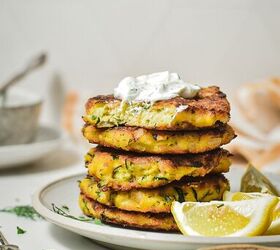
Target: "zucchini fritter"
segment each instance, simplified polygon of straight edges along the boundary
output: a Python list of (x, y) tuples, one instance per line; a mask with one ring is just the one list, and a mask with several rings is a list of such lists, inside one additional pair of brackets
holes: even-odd
[(79, 205), (85, 215), (100, 219), (104, 222), (115, 224), (125, 227), (137, 228), (150, 230), (157, 231), (179, 231), (177, 226), (171, 214), (161, 213), (163, 214), (142, 213), (125, 211), (114, 208), (108, 207), (86, 197), (85, 195), (81, 194), (79, 200)]
[(212, 175), (210, 176), (206, 176), (202, 178), (191, 178), (179, 181), (180, 182), (174, 182), (162, 187), (154, 189), (134, 189), (127, 191), (116, 191), (104, 186), (93, 177), (89, 177), (82, 180), (80, 184), (81, 193), (85, 194), (88, 197), (104, 205), (116, 207), (116, 208), (128, 211), (160, 213), (166, 213), (170, 212), (172, 202), (177, 201), (181, 202), (188, 201), (205, 201), (218, 200), (222, 199), (224, 191), (229, 189), (229, 184), (223, 175)]
[(118, 99), (115, 99), (112, 95), (104, 96), (99, 96), (91, 98), (87, 101), (86, 108), (86, 113), (83, 117), (85, 122), (99, 128), (106, 128), (123, 125), (128, 126), (133, 126), (151, 129), (162, 130), (190, 130), (213, 127), (222, 123), (224, 124), (228, 122), (230, 117), (230, 106), (226, 98), (226, 95), (220, 91), (218, 87), (212, 86), (200, 90), (195, 98), (187, 99), (181, 97), (177, 97), (167, 100), (163, 100), (152, 103), (141, 102), (125, 103)]
[(150, 153), (159, 154), (175, 154), (198, 153), (209, 151), (218, 148), (223, 145), (229, 143), (235, 136), (233, 129), (228, 125), (223, 126), (216, 128), (207, 130), (195, 131), (161, 131), (149, 130), (141, 128), (131, 127), (119, 127), (104, 129), (97, 128), (91, 125), (85, 125), (83, 129), (83, 133), (85, 137), (89, 142), (98, 144), (104, 146), (129, 151)]
[(217, 173), (228, 172), (231, 163), (229, 158), (230, 154), (228, 151), (221, 149), (199, 154), (171, 155), (155, 155), (131, 153), (105, 148), (99, 146), (90, 150), (85, 157), (85, 160), (89, 175), (97, 177), (102, 184), (115, 190), (121, 190), (123, 191), (138, 188), (153, 188), (165, 185), (173, 181), (179, 180), (185, 176), (198, 177), (198, 176), (202, 177), (209, 173)]

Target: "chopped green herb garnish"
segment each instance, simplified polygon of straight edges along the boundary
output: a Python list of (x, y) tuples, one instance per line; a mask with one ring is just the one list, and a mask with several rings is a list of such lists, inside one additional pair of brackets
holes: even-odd
[(203, 201), (207, 196), (212, 195), (212, 191), (211, 193), (209, 189), (200, 199), (200, 201)]
[(100, 118), (94, 115), (91, 116), (92, 120), (96, 120), (95, 126), (96, 125), (100, 122)]
[(148, 177), (145, 175), (144, 174), (141, 178), (142, 181), (146, 178)]
[(129, 146), (130, 144), (135, 142), (135, 141), (134, 137), (133, 139), (129, 139), (128, 144)]
[(198, 196), (196, 190), (193, 188), (191, 188), (194, 196), (195, 200), (198, 201)]
[(219, 204), (221, 205), (217, 205), (217, 208), (220, 208), (224, 206), (224, 204)]
[(154, 134), (152, 135), (154, 140), (157, 141), (158, 134)]
[(88, 152), (87, 155), (88, 155), (92, 158), (94, 158), (95, 154), (94, 154), (90, 152)]
[(147, 110), (151, 107), (151, 103), (146, 102), (142, 104), (144, 105), (141, 107), (145, 110)]
[(22, 234), (26, 233), (26, 230), (23, 229), (18, 226), (17, 227), (17, 234)]
[(57, 207), (53, 202), (52, 204), (52, 208), (54, 212), (65, 217), (66, 217), (77, 220), (82, 221), (90, 221), (93, 219), (89, 218), (84, 218), (83, 216), (83, 218), (72, 216), (74, 215), (71, 215), (61, 208)]
[(102, 225), (102, 223), (100, 219), (94, 218), (94, 223), (97, 225)]
[(125, 159), (125, 166), (128, 171), (129, 168), (129, 163), (127, 159)]
[(63, 209), (67, 211), (69, 211), (69, 207), (65, 205), (63, 205), (62, 208)]
[(98, 190), (95, 192), (98, 198), (100, 198), (101, 194), (101, 192), (102, 191)]
[(102, 225), (101, 221), (99, 219), (91, 218), (83, 216), (79, 216), (77, 217), (70, 214), (63, 209), (63, 207), (61, 208), (57, 207), (53, 202), (52, 204), (52, 208), (54, 212), (65, 217), (80, 221), (87, 222), (93, 222), (98, 225)]
[(164, 199), (165, 201), (169, 203), (170, 202), (174, 200), (170, 197), (171, 196), (166, 195), (165, 194)]
[(39, 218), (43, 218), (42, 216), (38, 214), (32, 206), (28, 205), (23, 205), (25, 206), (17, 206), (10, 208), (8, 208), (0, 209), (0, 212), (4, 212), (14, 214), (18, 216), (18, 217), (22, 217), (30, 219), (35, 220)]
[(131, 175), (130, 176), (128, 181), (130, 182), (134, 182), (135, 180), (135, 176)]
[(174, 187), (174, 188), (176, 191), (178, 195), (178, 201), (180, 202), (184, 202), (185, 200), (184, 193), (182, 189), (178, 187)]
[(121, 165), (119, 166), (118, 166), (115, 168), (114, 169), (112, 175), (113, 178), (115, 178), (115, 175), (118, 173), (119, 169), (123, 166)]

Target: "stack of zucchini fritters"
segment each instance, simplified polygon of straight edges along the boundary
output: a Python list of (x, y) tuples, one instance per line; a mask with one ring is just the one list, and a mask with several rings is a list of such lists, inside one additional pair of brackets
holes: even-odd
[(127, 103), (110, 96), (99, 96), (89, 99), (86, 105), (86, 113), (83, 118), (85, 122), (83, 133), (88, 142), (100, 144), (88, 152), (85, 158), (88, 176), (80, 182), (81, 193), (80, 198), (80, 207), (86, 215), (98, 218), (105, 222), (126, 226), (154, 230), (179, 231), (170, 211), (172, 201), (209, 201), (222, 199), (223, 192), (229, 188), (229, 183), (221, 173), (229, 171), (230, 162), (230, 153), (219, 147), (230, 142), (235, 136), (233, 129), (227, 123), (230, 117), (230, 107), (225, 95), (216, 86), (205, 88), (201, 88), (195, 98), (189, 99), (178, 97), (153, 103), (139, 102)]

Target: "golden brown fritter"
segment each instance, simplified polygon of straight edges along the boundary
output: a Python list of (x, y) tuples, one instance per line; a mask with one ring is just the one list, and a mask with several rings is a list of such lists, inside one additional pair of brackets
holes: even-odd
[(228, 172), (231, 163), (229, 158), (230, 154), (228, 151), (221, 149), (216, 150), (199, 154), (169, 155), (159, 155), (141, 154), (125, 152), (102, 147), (93, 148), (85, 155), (85, 160), (89, 176), (96, 176), (102, 184), (115, 190), (121, 190), (123, 191), (138, 188), (153, 188), (165, 185), (173, 181), (179, 180), (185, 176), (189, 176), (193, 177), (204, 176), (210, 173), (217, 173)]
[(89, 142), (98, 144), (107, 147), (125, 150), (126, 151), (141, 152), (157, 154), (176, 154), (199, 153), (213, 150), (221, 146), (230, 142), (235, 136), (233, 129), (228, 125), (223, 126), (216, 128), (207, 130), (193, 131), (158, 131), (132, 127), (117, 127), (106, 129), (97, 128), (91, 125), (85, 125), (83, 129), (83, 133), (85, 137)]
[(167, 100), (158, 101), (154, 103), (140, 102), (124, 103), (120, 100), (115, 98), (111, 95), (94, 97), (89, 99), (86, 105), (86, 114), (82, 117), (86, 123), (93, 125), (98, 128), (108, 128), (116, 126), (131, 126), (160, 130), (190, 130), (213, 127), (220, 124), (224, 124), (228, 122), (230, 117), (230, 106), (226, 98), (226, 95), (220, 91), (218, 87), (214, 86), (200, 89), (196, 98), (188, 99), (177, 97)]
[(81, 193), (79, 201), (79, 204), (82, 210), (85, 215), (100, 219), (102, 222), (115, 224), (124, 227), (136, 228), (149, 230), (156, 231), (179, 231), (177, 226), (171, 214), (162, 213), (160, 214), (145, 213), (125, 211), (103, 205), (87, 197)]
[(134, 189), (127, 191), (116, 191), (104, 186), (93, 177), (89, 177), (82, 180), (80, 184), (81, 193), (85, 194), (88, 197), (102, 204), (124, 210), (129, 211), (160, 213), (167, 213), (171, 211), (171, 205), (173, 201), (178, 201), (182, 202), (187, 201), (195, 201), (204, 202), (214, 200), (221, 200), (224, 192), (229, 189), (229, 184), (223, 175), (212, 175), (199, 178), (187, 178), (178, 182), (173, 182), (165, 186), (153, 189)]

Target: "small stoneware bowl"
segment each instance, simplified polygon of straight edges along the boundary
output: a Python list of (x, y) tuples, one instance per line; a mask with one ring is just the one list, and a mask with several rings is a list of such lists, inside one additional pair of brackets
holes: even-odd
[(39, 116), (41, 109), (42, 101), (41, 97), (27, 91), (23, 90), (19, 88), (12, 88), (7, 91), (7, 93), (5, 97), (4, 106), (2, 96), (0, 102), (0, 145), (10, 145), (30, 143), (35, 137), (37, 132)]

